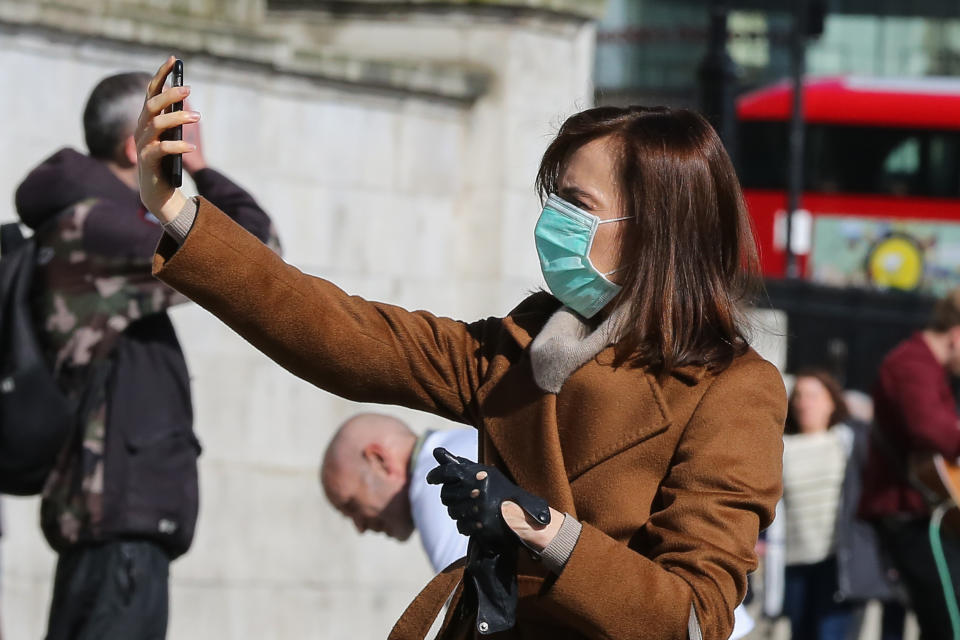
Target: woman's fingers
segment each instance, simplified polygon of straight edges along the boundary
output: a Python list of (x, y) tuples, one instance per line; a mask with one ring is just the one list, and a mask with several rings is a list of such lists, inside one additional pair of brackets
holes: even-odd
[(171, 140), (167, 141), (159, 141), (159, 148), (162, 155), (178, 154), (187, 153), (194, 150), (195, 146), (191, 143), (184, 141), (178, 141)]
[(157, 114), (163, 107), (158, 110), (154, 109), (157, 102), (157, 98), (163, 93), (167, 93), (174, 89), (182, 89), (172, 87), (165, 92), (163, 90), (164, 85), (175, 60), (174, 56), (169, 56), (149, 82), (147, 88), (142, 111), (138, 123), (138, 127), (142, 127), (145, 121)]
[(176, 58), (171, 54), (160, 67), (148, 84), (145, 101), (149, 100), (153, 97), (160, 93), (166, 81), (166, 79), (173, 67)]
[(183, 101), (190, 93), (190, 86), (183, 86), (181, 87), (171, 87), (156, 95), (146, 100), (141, 115), (141, 124), (150, 119), (162, 113), (175, 103)]
[(200, 113), (192, 111), (178, 111), (170, 113), (162, 113), (149, 120), (142, 126), (137, 138), (138, 145), (142, 146), (156, 139), (160, 138), (162, 133), (177, 126), (194, 123), (200, 120)]
[(158, 167), (163, 157), (167, 155), (178, 154), (185, 154), (193, 151), (197, 148), (193, 144), (183, 141), (155, 141), (142, 148), (139, 157), (138, 162), (145, 167), (153, 168)]
[(170, 56), (161, 66), (148, 84), (143, 107), (139, 118), (135, 137), (137, 148), (140, 197), (145, 206), (164, 223), (174, 219), (186, 202), (186, 198), (169, 183), (162, 169), (161, 160), (165, 155), (190, 153), (197, 148), (187, 141), (161, 140), (161, 134), (172, 127), (196, 121), (200, 116), (194, 112), (181, 112), (164, 113), (172, 104), (183, 100), (190, 92), (189, 87), (174, 87), (162, 89), (176, 59)]

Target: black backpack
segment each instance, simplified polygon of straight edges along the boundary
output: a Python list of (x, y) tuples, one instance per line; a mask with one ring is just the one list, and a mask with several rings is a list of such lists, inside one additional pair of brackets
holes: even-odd
[(57, 384), (46, 360), (37, 333), (30, 304), (33, 275), (37, 258), (37, 243), (32, 239), (25, 239), (17, 224), (0, 225), (0, 493), (19, 495), (32, 495), (40, 492), (50, 471), (72, 428), (75, 411)]

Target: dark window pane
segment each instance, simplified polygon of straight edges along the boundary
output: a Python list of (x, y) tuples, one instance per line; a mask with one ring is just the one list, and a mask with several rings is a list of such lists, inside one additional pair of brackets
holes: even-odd
[[(862, 127), (817, 124), (808, 126), (805, 142), (805, 190), (814, 192), (858, 194), (888, 194), (894, 196), (960, 197), (960, 136), (957, 132), (898, 128)], [(746, 188), (786, 189), (788, 147), (787, 122), (754, 121), (741, 123), (740, 166), (741, 180)]]
[(788, 141), (786, 123), (774, 121), (751, 121), (740, 123), (739, 128), (740, 141), (739, 146), (739, 166), (740, 177), (744, 187), (760, 189), (782, 189), (786, 188), (787, 174)]

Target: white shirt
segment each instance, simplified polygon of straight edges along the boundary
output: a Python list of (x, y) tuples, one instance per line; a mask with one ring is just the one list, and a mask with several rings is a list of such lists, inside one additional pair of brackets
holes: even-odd
[(477, 461), (477, 432), (473, 429), (454, 429), (432, 433), (425, 439), (413, 463), (409, 491), (412, 518), (420, 537), (421, 543), (435, 571), (439, 572), (456, 560), (465, 556), (469, 539), (459, 533), (454, 520), (449, 517), (447, 509), (440, 501), (441, 485), (428, 485), (425, 479), (428, 472), (439, 464), (433, 456), (433, 449), (442, 446), (455, 455)]
[(824, 560), (834, 553), (835, 528), (845, 470), (850, 447), (850, 430), (846, 425), (838, 424), (824, 433), (784, 435), (783, 470), (783, 497), (786, 534), (786, 565), (794, 565), (816, 563)]

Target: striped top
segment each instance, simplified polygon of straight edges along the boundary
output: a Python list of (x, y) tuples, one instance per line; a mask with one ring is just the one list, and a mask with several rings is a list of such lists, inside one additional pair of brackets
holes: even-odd
[(783, 502), (786, 531), (786, 565), (817, 563), (826, 559), (835, 552), (835, 530), (845, 469), (852, 442), (852, 433), (847, 425), (839, 424), (821, 434), (800, 434), (784, 436), (783, 470), (784, 490)]

